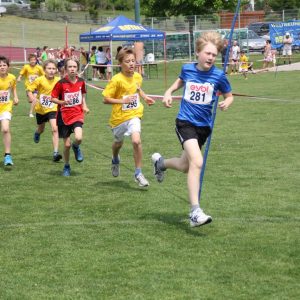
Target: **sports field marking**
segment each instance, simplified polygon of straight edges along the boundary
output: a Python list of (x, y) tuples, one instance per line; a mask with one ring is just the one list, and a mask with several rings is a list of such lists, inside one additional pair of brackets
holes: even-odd
[[(163, 213), (160, 220), (132, 220), (113, 221), (109, 220), (105, 221), (87, 222), (72, 221), (66, 222), (47, 222), (27, 223), (1, 224), (0, 227), (2, 229), (27, 228), (47, 227), (62, 226), (90, 226), (123, 225), (130, 225), (134, 226), (139, 225), (148, 225), (146, 226), (155, 225), (160, 225), (168, 222), (168, 219), (164, 220)], [(296, 223), (300, 222), (300, 217), (263, 217), (244, 218), (234, 217), (225, 218), (227, 217), (214, 217), (214, 223), (221, 222), (248, 223), (279, 223), (281, 222)], [(179, 219), (177, 223), (188, 223), (188, 217), (183, 219)]]

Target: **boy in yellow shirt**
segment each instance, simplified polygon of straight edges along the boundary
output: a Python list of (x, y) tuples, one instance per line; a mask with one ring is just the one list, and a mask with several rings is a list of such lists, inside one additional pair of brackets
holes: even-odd
[[(19, 101), (18, 99), (16, 87), (16, 77), (12, 74), (8, 73), (9, 64), (9, 60), (4, 56), (0, 56), (0, 118), (1, 130), (2, 132), (5, 151), (4, 158), (4, 166), (12, 166), (13, 164), (11, 153), (11, 142), (10, 123), (12, 115), (12, 109), (13, 105), (17, 105)], [(13, 100), (11, 100), (11, 94), (13, 94)]]
[[(51, 93), (55, 85), (59, 80), (60, 78), (55, 76), (57, 72), (57, 63), (53, 60), (46, 60), (43, 66), (45, 75), (39, 77), (34, 80), (27, 88), (29, 100), (33, 103), (35, 103), (35, 107), (37, 124), (37, 128), (34, 134), (34, 142), (38, 144), (40, 140), (40, 136), (44, 131), (46, 123), (49, 121), (52, 131), (53, 155), (53, 161), (57, 162), (63, 158), (58, 152), (59, 142), (58, 130), (56, 122), (57, 105), (51, 101)], [(34, 94), (34, 91), (37, 91), (37, 94)]]
[[(22, 67), (17, 80), (19, 83), (24, 75), (25, 81), (25, 88), (27, 94), (27, 89), (30, 84), (38, 77), (44, 75), (44, 73), (43, 68), (39, 65), (37, 63), (37, 58), (35, 54), (29, 54), (28, 58), (29, 64), (26, 64)], [(35, 104), (34, 102), (31, 102), (29, 116), (34, 118), (33, 111)]]
[(141, 187), (145, 187), (149, 185), (148, 181), (144, 176), (141, 169), (142, 165), (142, 158), (141, 129), (141, 119), (143, 115), (143, 105), (140, 101), (140, 97), (142, 97), (148, 105), (154, 104), (155, 100), (147, 96), (141, 89), (142, 81), (142, 77), (139, 73), (135, 72), (136, 62), (135, 51), (131, 48), (122, 48), (118, 54), (118, 60), (122, 71), (114, 76), (103, 91), (104, 101), (105, 104), (112, 104), (112, 111), (109, 123), (110, 123), (114, 137), (114, 141), (112, 145), (112, 176), (117, 177), (120, 173), (120, 169), (119, 165), (120, 161), (119, 152), (123, 144), (124, 136), (131, 136), (135, 166), (135, 171), (134, 176), (135, 180)]
[(252, 67), (252, 63), (249, 63), (249, 59), (248, 58), (245, 54), (245, 51), (242, 50), (240, 53), (240, 71), (246, 80), (248, 79), (247, 76), (247, 74), (249, 70), (253, 72)]

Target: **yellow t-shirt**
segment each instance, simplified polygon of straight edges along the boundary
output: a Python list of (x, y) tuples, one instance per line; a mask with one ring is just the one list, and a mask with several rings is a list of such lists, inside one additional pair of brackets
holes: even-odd
[(40, 65), (36, 65), (33, 67), (28, 64), (24, 65), (19, 74), (25, 77), (25, 87), (27, 91), (27, 87), (38, 77), (44, 75), (44, 73), (43, 69)]
[(16, 77), (12, 74), (8, 73), (8, 74), (5, 78), (0, 77), (0, 115), (4, 112), (8, 112), (12, 113), (12, 110), (13, 102), (11, 98), (12, 96), (13, 90), (16, 86)]
[(241, 68), (243, 70), (248, 70), (248, 57), (246, 55), (242, 55), (240, 58)]
[(57, 104), (51, 102), (51, 93), (56, 83), (60, 80), (59, 77), (55, 77), (52, 79), (47, 79), (44, 75), (35, 79), (27, 88), (27, 90), (33, 92), (37, 90), (38, 92), (37, 97), (37, 101), (35, 107), (35, 109), (36, 113), (44, 115), (45, 114), (52, 111), (57, 111)]
[(144, 107), (140, 100), (138, 89), (142, 84), (142, 76), (138, 73), (136, 71), (132, 77), (128, 77), (121, 73), (116, 74), (107, 85), (102, 94), (102, 96), (116, 99), (120, 99), (125, 96), (134, 95), (136, 100), (128, 104), (113, 104), (112, 109), (111, 116), (109, 122), (110, 126), (113, 128), (130, 119), (137, 117), (142, 118), (143, 114)]

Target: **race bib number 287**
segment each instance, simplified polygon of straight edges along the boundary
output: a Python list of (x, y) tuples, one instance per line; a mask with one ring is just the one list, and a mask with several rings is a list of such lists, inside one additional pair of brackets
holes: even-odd
[(184, 100), (185, 100), (193, 104), (197, 104), (202, 105), (209, 104), (212, 102), (212, 98), (214, 89), (214, 85), (213, 85), (209, 83), (201, 83), (187, 82), (184, 96)]

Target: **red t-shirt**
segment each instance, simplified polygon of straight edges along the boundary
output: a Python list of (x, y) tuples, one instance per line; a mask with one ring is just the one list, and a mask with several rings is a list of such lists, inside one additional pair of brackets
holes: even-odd
[(84, 119), (83, 104), (82, 100), (85, 93), (86, 95), (86, 89), (85, 82), (82, 78), (76, 77), (76, 82), (74, 83), (70, 82), (68, 76), (67, 76), (57, 82), (52, 92), (51, 96), (60, 100), (68, 99), (71, 104), (65, 105), (58, 105), (58, 114), (61, 113), (62, 119), (65, 125), (70, 125), (78, 121), (84, 123)]

